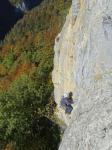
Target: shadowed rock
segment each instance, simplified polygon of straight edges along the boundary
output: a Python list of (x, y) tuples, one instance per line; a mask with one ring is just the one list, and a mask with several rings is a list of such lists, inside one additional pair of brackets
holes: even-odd
[(17, 8), (21, 10), (22, 12), (26, 12), (26, 11), (30, 10), (41, 3), (43, 0), (23, 0), (22, 2), (17, 5)]
[(0, 39), (3, 39), (4, 37), (8, 32), (11, 28), (17, 21), (19, 19), (23, 16), (21, 12), (17, 12), (15, 11), (15, 7), (12, 5), (11, 4), (8, 0), (1, 0), (0, 7)]
[(41, 3), (43, 1), (41, 0), (24, 0), (18, 4), (16, 5), (18, 6), (14, 6), (8, 1), (10, 0), (1, 0), (0, 7), (0, 40), (3, 40), (5, 36), (10, 30), (18, 20), (22, 18), (25, 12), (30, 10)]

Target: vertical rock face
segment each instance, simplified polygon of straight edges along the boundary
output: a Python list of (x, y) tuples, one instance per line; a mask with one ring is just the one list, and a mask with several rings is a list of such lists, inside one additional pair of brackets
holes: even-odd
[[(55, 46), (54, 67), (53, 74), (53, 78), (55, 99), (57, 103), (60, 104), (60, 99), (62, 95), (66, 92), (73, 91), (75, 101), (74, 105), (74, 109), (72, 113), (71, 119), (68, 126), (66, 130), (61, 144), (59, 150), (112, 150), (112, 1), (110, 0), (73, 0), (73, 4), (68, 16), (67, 17), (66, 22), (61, 32), (56, 39)], [(67, 123), (69, 123), (64, 113), (58, 104), (58, 111), (59, 117), (63, 119)]]

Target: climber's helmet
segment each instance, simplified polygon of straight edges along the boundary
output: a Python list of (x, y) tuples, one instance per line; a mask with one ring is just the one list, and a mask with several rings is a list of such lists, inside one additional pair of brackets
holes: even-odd
[(72, 97), (73, 95), (73, 93), (71, 92), (69, 92), (69, 97)]

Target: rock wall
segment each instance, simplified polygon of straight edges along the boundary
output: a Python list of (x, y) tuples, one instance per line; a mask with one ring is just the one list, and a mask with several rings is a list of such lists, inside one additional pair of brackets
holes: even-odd
[(19, 3), (18, 3), (16, 7), (18, 11), (22, 11), (24, 13), (30, 10), (40, 4), (43, 0), (23, 0)]
[[(66, 22), (61, 32), (57, 37), (55, 43), (55, 50), (54, 63), (53, 78), (55, 99), (58, 105), (58, 114), (61, 119), (63, 119), (68, 126), (63, 137), (59, 150), (112, 150), (112, 0), (73, 0), (73, 4), (67, 17)], [(62, 109), (60, 107), (60, 98), (64, 93), (71, 91), (74, 93), (74, 109), (71, 116), (71, 119), (69, 120)]]

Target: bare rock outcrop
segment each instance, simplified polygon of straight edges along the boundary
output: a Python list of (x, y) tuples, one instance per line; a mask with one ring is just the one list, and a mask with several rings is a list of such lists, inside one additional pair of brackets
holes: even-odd
[[(53, 78), (55, 99), (58, 105), (58, 114), (61, 119), (63, 119), (68, 126), (63, 137), (59, 150), (112, 150), (112, 0), (77, 0), (73, 0), (73, 4), (67, 17), (66, 22), (61, 32), (56, 39), (55, 46), (54, 67), (53, 74)], [(60, 98), (64, 93), (71, 91), (74, 93), (74, 101), (75, 99), (74, 108), (70, 121), (66, 116), (60, 107)]]

